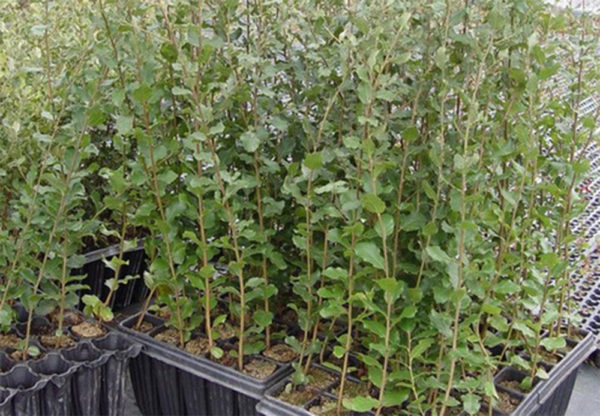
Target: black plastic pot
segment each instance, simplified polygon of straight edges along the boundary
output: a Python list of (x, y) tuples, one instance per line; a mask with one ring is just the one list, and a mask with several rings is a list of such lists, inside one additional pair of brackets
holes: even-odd
[[(139, 276), (138, 279), (132, 280), (123, 285), (120, 285), (113, 297), (110, 305), (113, 311), (118, 311), (132, 304), (143, 301), (147, 293), (147, 289), (142, 278), (146, 265), (146, 259), (143, 240), (140, 240), (138, 244), (135, 248), (125, 251), (122, 259), (129, 264), (121, 267), (119, 279), (128, 276)], [(119, 244), (97, 250), (84, 254), (86, 259), (83, 268), (71, 271), (73, 275), (84, 275), (86, 276), (81, 283), (85, 285), (89, 286), (90, 290), (81, 290), (80, 296), (87, 294), (97, 295), (100, 299), (105, 299), (109, 291), (105, 284), (106, 280), (110, 279), (114, 277), (114, 272), (104, 264), (104, 259), (109, 260), (113, 257), (119, 254)], [(84, 305), (80, 303), (80, 310)]]
[[(265, 391), (291, 372), (291, 366), (277, 363), (275, 372), (265, 379), (260, 380), (239, 372), (234, 369), (214, 362), (203, 356), (196, 356), (171, 345), (158, 341), (150, 336), (131, 329), (139, 317), (135, 315), (121, 322), (120, 330), (135, 338), (144, 346), (142, 354), (131, 362), (130, 370), (134, 392), (139, 408), (144, 414), (215, 415), (255, 415), (255, 406), (263, 396)], [(253, 357), (268, 362), (273, 362), (265, 357)], [(154, 320), (158, 323), (160, 319), (147, 316), (147, 319)]]
[(18, 362), (11, 358), (5, 353), (6, 352), (0, 351), (0, 373), (5, 373), (11, 370), (17, 363)]
[[(34, 336), (30, 339), (30, 344), (38, 347), (43, 354), (39, 358), (22, 361), (16, 361), (9, 357), (14, 348), (6, 346), (0, 353), (0, 415), (22, 416), (39, 415), (57, 416), (68, 415), (96, 415), (119, 416), (123, 415), (126, 372), (129, 360), (140, 353), (142, 346), (122, 334), (105, 327), (107, 334), (99, 338), (76, 340), (76, 345), (70, 348), (49, 351), (41, 346), (38, 339)], [(54, 328), (46, 318), (35, 316), (32, 320), (32, 332), (53, 333)], [(13, 330), (18, 336), (19, 329), (24, 330), (23, 323), (18, 323)]]
[(0, 416), (10, 416), (14, 414), (13, 409), (12, 403), (12, 399), (15, 394), (15, 392), (11, 390), (0, 388)]
[(105, 364), (101, 368), (100, 414), (110, 416), (120, 416), (124, 414), (124, 403), (126, 371), (128, 367), (129, 360), (139, 354), (141, 350), (141, 344), (131, 342), (124, 336), (118, 333), (110, 332), (106, 336), (92, 340), (91, 343), (101, 351), (109, 353), (109, 357)]
[[(47, 318), (39, 316), (35, 316), (32, 320), (30, 330), (31, 330), (31, 334), (35, 336), (40, 335), (44, 335), (48, 334), (52, 332), (52, 326), (50, 322)], [(27, 327), (27, 321), (23, 322), (20, 322), (15, 325), (16, 332), (21, 338), (25, 338), (25, 335)]]
[(67, 361), (59, 352), (53, 352), (48, 354), (43, 358), (29, 364), (30, 368), (36, 373), (48, 378), (48, 383), (40, 392), (42, 414), (50, 416), (70, 415), (74, 413), (72, 396), (71, 379), (72, 375), (77, 371), (78, 367), (71, 362)]
[(137, 405), (143, 415), (157, 415), (161, 414), (160, 402), (158, 395), (158, 380), (155, 380), (153, 371), (155, 360), (146, 354), (141, 354), (136, 357), (131, 359), (129, 364), (129, 368), (133, 390)]
[(0, 414), (23, 416), (38, 415), (42, 414), (41, 390), (46, 386), (48, 380), (30, 370), (26, 364), (18, 364), (5, 374), (0, 375), (0, 390), (6, 398), (0, 407)]
[(91, 341), (80, 341), (77, 346), (60, 352), (64, 358), (72, 362), (79, 363), (80, 365), (77, 372), (72, 376), (72, 387), (73, 409), (75, 414), (82, 415), (90, 415), (101, 414), (100, 404), (101, 398), (100, 394), (102, 383), (102, 367), (110, 358), (109, 354), (103, 353), (90, 342)]

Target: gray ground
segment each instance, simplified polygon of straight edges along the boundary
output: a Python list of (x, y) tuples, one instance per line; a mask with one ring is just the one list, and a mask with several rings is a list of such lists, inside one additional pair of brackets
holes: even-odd
[(138, 408), (136, 404), (134, 394), (131, 385), (131, 381), (129, 371), (126, 371), (126, 384), (125, 399), (125, 403), (124, 416), (142, 416), (142, 414)]
[(565, 416), (600, 416), (600, 369), (586, 364), (580, 367), (577, 379), (566, 414)]

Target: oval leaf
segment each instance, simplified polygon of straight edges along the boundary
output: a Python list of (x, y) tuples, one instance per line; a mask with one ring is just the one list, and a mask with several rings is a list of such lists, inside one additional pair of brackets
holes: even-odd
[(371, 242), (361, 242), (356, 245), (355, 252), (358, 257), (374, 266), (379, 269), (384, 270), (384, 266), (385, 264), (384, 259), (381, 254), (380, 248), (375, 244)]

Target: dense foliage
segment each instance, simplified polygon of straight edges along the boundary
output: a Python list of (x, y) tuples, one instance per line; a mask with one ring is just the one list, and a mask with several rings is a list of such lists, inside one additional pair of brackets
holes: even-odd
[[(579, 102), (596, 90), (595, 43), (599, 29), (594, 18), (550, 11), (536, 1), (423, 1), (204, 0), (42, 2), (5, 0), (0, 15), (0, 119), (0, 273), (2, 277), (0, 323), (6, 329), (12, 320), (10, 305), (15, 298), (39, 313), (76, 304), (78, 284), (68, 271), (82, 264), (80, 254), (93, 236), (109, 236), (126, 248), (135, 229), (144, 236), (150, 267), (144, 278), (158, 305), (166, 305), (182, 345), (197, 328), (208, 336), (214, 356), (224, 354), (212, 341), (214, 329), (233, 316), (237, 330), (239, 368), (244, 354), (260, 351), (273, 342), (270, 328), (275, 314), (291, 307), (296, 315), (301, 334), (284, 340), (300, 352), (295, 381), (302, 383), (307, 366), (325, 346), (316, 333), (323, 323), (342, 322), (344, 330), (328, 342), (346, 374), (351, 353), (357, 353), (377, 394), (342, 401), (348, 408), (416, 414), (443, 414), (453, 406), (474, 414), (483, 402), (496, 400), (492, 379), (500, 359), (488, 351), (498, 345), (529, 350), (533, 364), (509, 352), (508, 359), (543, 378), (544, 370), (535, 366), (541, 348), (556, 349), (564, 345), (563, 323), (569, 323), (569, 253), (578, 242), (567, 226), (581, 205), (574, 191), (587, 167), (582, 150), (591, 144), (598, 114), (580, 112)], [(109, 319), (102, 299), (94, 310)], [(224, 298), (229, 309), (224, 315), (216, 305)], [(216, 273), (215, 264), (226, 264), (227, 273)]]

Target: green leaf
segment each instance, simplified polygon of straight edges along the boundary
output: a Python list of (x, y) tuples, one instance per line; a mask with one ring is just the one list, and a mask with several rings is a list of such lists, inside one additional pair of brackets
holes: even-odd
[(438, 197), (437, 196), (436, 192), (427, 181), (424, 181), (420, 183), (429, 199), (434, 200)]
[(385, 267), (385, 262), (383, 257), (382, 257), (380, 248), (376, 244), (372, 242), (361, 242), (356, 245), (355, 250), (355, 254), (361, 259), (369, 263), (375, 267), (384, 271)]
[(328, 299), (334, 299), (338, 298), (343, 297), (344, 293), (344, 289), (338, 286), (332, 286), (328, 287), (322, 287), (318, 289), (317, 293), (321, 298)]
[(361, 199), (362, 205), (364, 209), (372, 213), (380, 214), (384, 212), (386, 207), (384, 201), (379, 198), (376, 194), (371, 193), (367, 194), (362, 194)]
[(166, 185), (170, 184), (175, 181), (178, 177), (177, 173), (171, 170), (168, 170), (158, 175), (158, 179), (162, 184)]
[(415, 347), (410, 350), (410, 354), (413, 359), (421, 357), (425, 351), (427, 351), (434, 343), (435, 342), (431, 339), (426, 339), (419, 341), (419, 342)]
[(350, 410), (357, 412), (367, 412), (378, 406), (378, 400), (371, 397), (358, 396), (351, 399), (344, 398), (343, 403), (344, 407)]
[(211, 354), (214, 358), (219, 359), (223, 357), (224, 353), (224, 351), (220, 348), (216, 346), (213, 346), (210, 351)]
[(240, 140), (242, 146), (246, 152), (253, 153), (258, 149), (260, 144), (260, 140), (258, 136), (253, 132), (245, 132), (241, 135)]
[(393, 234), (395, 224), (393, 216), (389, 214), (383, 214), (381, 217), (381, 221), (375, 226), (375, 230), (380, 238), (383, 238), (385, 232), (385, 236), (388, 237)]
[(355, 150), (359, 148), (360, 146), (360, 139), (355, 136), (347, 136), (343, 138), (343, 145), (349, 149)]
[(3, 308), (0, 312), (0, 328), (4, 329), (9, 328), (12, 322), (12, 315), (11, 311), (7, 308)]
[(102, 302), (100, 300), (97, 296), (93, 295), (85, 295), (82, 297), (82, 301), (85, 305), (93, 307), (94, 307)]
[(88, 124), (91, 126), (96, 126), (101, 125), (106, 121), (106, 117), (102, 110), (99, 106), (94, 106), (89, 110), (88, 117)]
[(101, 320), (105, 322), (109, 322), (113, 320), (114, 319), (114, 315), (112, 311), (109, 306), (102, 305), (99, 309), (97, 313), (97, 315)]
[(415, 211), (410, 214), (402, 219), (401, 224), (402, 229), (406, 231), (416, 231), (421, 229), (426, 223), (426, 219), (419, 211)]
[(419, 131), (416, 127), (412, 126), (404, 130), (402, 133), (403, 138), (410, 141), (418, 139), (419, 135)]
[(27, 348), (27, 354), (31, 356), (32, 357), (36, 357), (40, 355), (41, 353), (40, 349), (36, 346), (32, 345), (29, 345)]
[(337, 359), (342, 358), (345, 354), (345, 349), (341, 346), (339, 345), (335, 345), (333, 349), (333, 354)]
[(449, 59), (446, 48), (443, 46), (439, 48), (438, 49), (434, 56), (434, 61), (438, 67), (438, 68), (443, 69), (445, 65), (448, 61)]
[(436, 223), (432, 221), (423, 227), (422, 232), (425, 237), (429, 237), (432, 236), (438, 232), (438, 229)]
[(514, 282), (509, 280), (505, 280), (498, 283), (495, 287), (495, 289), (496, 293), (501, 294), (513, 294), (521, 291), (521, 286)]
[(474, 155), (464, 157), (459, 154), (454, 154), (454, 169), (459, 172), (465, 171), (476, 164), (478, 160), (478, 155), (474, 154)]
[(415, 317), (417, 312), (417, 308), (415, 306), (411, 305), (407, 306), (401, 311), (400, 318), (411, 318)]
[(161, 56), (167, 61), (167, 62), (172, 63), (176, 61), (178, 56), (178, 52), (176, 47), (173, 44), (169, 43), (165, 43), (161, 46), (160, 51)]
[(396, 388), (396, 389), (385, 391), (383, 399), (383, 405), (387, 407), (398, 406), (402, 406), (403, 404), (408, 398), (410, 394), (410, 390), (406, 389)]
[(315, 170), (320, 169), (323, 165), (322, 155), (319, 151), (315, 153), (307, 154), (305, 158), (303, 163), (305, 167), (311, 170)]
[(484, 302), (481, 307), (482, 311), (483, 312), (491, 315), (494, 316), (500, 315), (502, 311), (502, 308), (498, 306), (490, 304), (491, 303)]
[(273, 314), (271, 312), (267, 312), (263, 310), (258, 310), (254, 312), (253, 317), (254, 321), (261, 327), (266, 327), (271, 324), (273, 318)]
[(335, 194), (340, 194), (345, 192), (348, 190), (346, 181), (336, 181), (334, 182), (330, 182), (324, 185), (314, 189), (315, 193), (319, 195), (325, 193), (333, 192)]
[(144, 84), (142, 84), (132, 92), (132, 97), (135, 102), (139, 104), (142, 104), (148, 101), (152, 95), (152, 90), (148, 85)]
[(430, 319), (433, 326), (444, 336), (448, 337), (452, 335), (451, 326), (452, 321), (450, 316), (433, 310), (430, 313)]
[(193, 93), (188, 89), (184, 88), (176, 86), (172, 88), (171, 91), (174, 96), (179, 96), (190, 95)]
[(457, 263), (453, 262), (448, 264), (447, 263), (446, 270), (449, 276), (451, 284), (454, 289), (458, 289), (459, 285), (459, 268)]
[(133, 117), (127, 116), (119, 116), (116, 120), (116, 125), (118, 133), (122, 135), (127, 135), (132, 130), (133, 126)]
[(112, 291), (116, 291), (118, 289), (119, 283), (118, 279), (114, 278), (110, 278), (112, 279), (107, 279), (104, 284)]
[(477, 396), (473, 394), (469, 393), (469, 394), (462, 395), (461, 400), (462, 398), (463, 407), (465, 411), (469, 414), (475, 414), (479, 411), (480, 405), (480, 398)]
[(343, 281), (347, 280), (348, 276), (348, 271), (345, 269), (338, 267), (329, 267), (323, 271), (323, 275), (328, 278), (334, 280), (339, 280)]
[(385, 325), (380, 322), (373, 320), (366, 320), (362, 323), (365, 329), (381, 338), (385, 337), (386, 330)]
[(370, 102), (372, 94), (372, 89), (370, 84), (366, 83), (361, 83), (357, 88), (357, 94), (359, 99), (363, 104), (367, 104)]
[(541, 340), (540, 345), (547, 349), (551, 351), (564, 348), (566, 347), (566, 342), (565, 338), (561, 337), (548, 337), (550, 338), (545, 338)]
[(39, 37), (44, 36), (45, 33), (48, 27), (47, 25), (39, 24), (32, 26), (30, 30), (30, 34), (35, 37)]
[(436, 246), (427, 246), (426, 251), (427, 255), (433, 260), (444, 264), (448, 264), (452, 263), (452, 260), (445, 251), (440, 248), (442, 247)]

